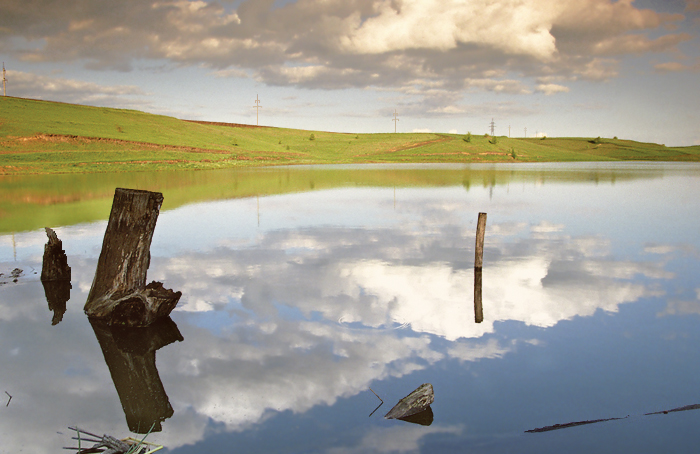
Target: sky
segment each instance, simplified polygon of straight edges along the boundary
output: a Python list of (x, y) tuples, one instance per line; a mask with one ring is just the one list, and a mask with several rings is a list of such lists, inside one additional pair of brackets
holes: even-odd
[(0, 55), (7, 70), (7, 95), (138, 110), (180, 118), (355, 133), (416, 132), (488, 133), (493, 120), (496, 135), (567, 137), (613, 137), (675, 145), (700, 145), (700, 0), (147, 0), (100, 1), (92, 0), (3, 0), (0, 4)]

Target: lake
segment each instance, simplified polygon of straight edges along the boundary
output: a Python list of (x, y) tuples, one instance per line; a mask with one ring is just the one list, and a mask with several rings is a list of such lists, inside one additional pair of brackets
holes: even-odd
[[(695, 452), (700, 440), (700, 228), (700, 165), (665, 163), (563, 163), (559, 164), (295, 167), (197, 172), (32, 176), (0, 179), (0, 453), (54, 453), (77, 444), (71, 426), (120, 438), (133, 436), (164, 445), (168, 453), (386, 453)], [(183, 294), (170, 320), (146, 330), (127, 332), (92, 325), (82, 311), (93, 279), (116, 186), (162, 191), (166, 199), (154, 232), (148, 278)], [(46, 226), (55, 228), (73, 270), (69, 297), (64, 309), (49, 303), (40, 278)], [(434, 402), (422, 421), (383, 418), (398, 401), (426, 382), (434, 386)], [(483, 322), (475, 323), (474, 292), (475, 231), (479, 212), (487, 213), (482, 283)]]

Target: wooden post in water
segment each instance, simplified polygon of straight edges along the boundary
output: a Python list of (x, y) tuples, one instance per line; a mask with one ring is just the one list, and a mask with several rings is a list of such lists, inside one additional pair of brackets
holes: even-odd
[(159, 211), (163, 201), (163, 194), (154, 192), (116, 188), (112, 208), (94, 278), (84, 309), (89, 318), (105, 320), (109, 325), (147, 326), (159, 318), (169, 315), (179, 300), (181, 293), (164, 288), (161, 282), (152, 282), (146, 286), (146, 275), (150, 262), (150, 247)]
[(475, 322), (480, 324), (483, 320), (482, 291), (482, 278), (483, 254), (485, 231), (487, 215), (486, 213), (479, 213), (476, 234), (475, 256), (474, 277), (474, 300)]

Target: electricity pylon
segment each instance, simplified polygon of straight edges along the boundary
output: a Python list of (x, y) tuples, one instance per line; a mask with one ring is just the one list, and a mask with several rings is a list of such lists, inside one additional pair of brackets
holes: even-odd
[(254, 107), (256, 110), (256, 125), (259, 125), (259, 109), (263, 107), (261, 106), (260, 105), (260, 101), (258, 95), (256, 94), (255, 106)]

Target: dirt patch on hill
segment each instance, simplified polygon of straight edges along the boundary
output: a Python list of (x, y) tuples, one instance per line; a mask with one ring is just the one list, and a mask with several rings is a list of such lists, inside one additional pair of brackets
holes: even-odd
[[(127, 146), (134, 146), (144, 149), (150, 149), (168, 151), (176, 151), (198, 153), (228, 154), (231, 151), (212, 149), (208, 149), (185, 146), (168, 145), (108, 138), (79, 136), (75, 135), (45, 134), (38, 134), (34, 136), (13, 138), (2, 142), (0, 144), (11, 147), (14, 144), (47, 143), (71, 143), (78, 144), (101, 143), (106, 143)], [(9, 154), (16, 153), (19, 151), (0, 151), (0, 154)]]

